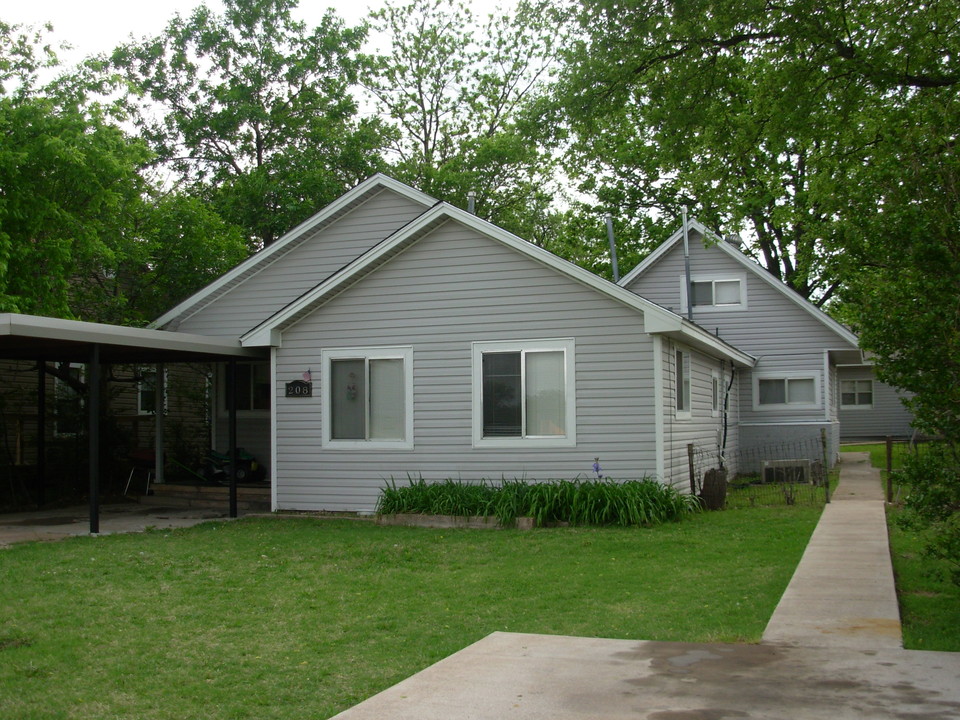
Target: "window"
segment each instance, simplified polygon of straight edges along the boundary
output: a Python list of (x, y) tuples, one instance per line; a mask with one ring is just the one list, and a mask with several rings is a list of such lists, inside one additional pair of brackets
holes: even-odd
[(722, 386), (719, 375), (715, 370), (712, 373), (711, 398), (711, 413), (712, 417), (718, 417), (720, 413)]
[[(157, 374), (155, 370), (149, 369), (140, 369), (138, 373), (141, 378), (137, 386), (137, 412), (141, 415), (150, 415), (155, 413), (156, 407), (156, 388)], [(164, 383), (164, 414), (167, 410), (167, 404), (166, 383)], [(166, 380), (166, 370), (164, 370), (164, 380)]]
[[(237, 375), (236, 380), (237, 393), (236, 406), (237, 411), (265, 411), (270, 410), (271, 388), (269, 363), (237, 363), (236, 368)], [(223, 374), (224, 379), (223, 410), (227, 411), (226, 370)]]
[(474, 444), (479, 447), (542, 446), (575, 446), (574, 340), (474, 343)]
[(680, 350), (676, 350), (675, 355), (676, 381), (676, 416), (679, 418), (689, 418), (691, 415), (691, 372), (690, 353)]
[(868, 408), (873, 406), (873, 384), (872, 380), (844, 380), (840, 382), (841, 396), (841, 408)]
[(55, 376), (54, 385), (54, 435), (59, 436), (72, 436), (80, 433), (83, 426), (83, 399), (75, 384), (83, 383), (83, 365), (75, 363), (64, 363), (59, 366), (60, 373), (67, 373), (68, 381)]
[(755, 392), (755, 406), (763, 407), (784, 406), (805, 406), (814, 407), (819, 405), (816, 377), (762, 377), (756, 379), (754, 388)]
[(359, 447), (405, 449), (413, 449), (412, 400), (412, 347), (395, 348), (366, 348), (323, 351), (324, 374), (321, 381), (323, 410), (324, 444), (331, 448), (355, 448)]
[(704, 306), (740, 305), (740, 280), (717, 280), (713, 281), (692, 282), (693, 307)]
[[(693, 307), (699, 310), (711, 312), (718, 311), (747, 310), (746, 289), (746, 276), (714, 276), (692, 275), (690, 285)], [(687, 298), (687, 287), (685, 275), (680, 277), (682, 311), (686, 312)]]

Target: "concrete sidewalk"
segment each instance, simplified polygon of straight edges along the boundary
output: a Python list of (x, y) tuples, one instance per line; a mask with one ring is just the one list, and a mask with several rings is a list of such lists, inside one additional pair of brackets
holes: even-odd
[(868, 452), (841, 454), (840, 482), (830, 504), (826, 506), (801, 560), (762, 637), (763, 642), (809, 647), (847, 647), (867, 650), (902, 649), (900, 617), (888, 541), (883, 490), (879, 471), (870, 464)]
[(799, 565), (764, 633), (761, 645), (694, 644), (495, 633), (336, 716), (336, 720), (664, 720), (714, 720), (744, 718), (759, 720), (882, 720), (908, 717), (936, 720), (960, 719), (960, 653), (903, 651), (887, 537), (879, 474), (870, 467), (866, 453), (844, 455), (838, 491), (825, 511)]

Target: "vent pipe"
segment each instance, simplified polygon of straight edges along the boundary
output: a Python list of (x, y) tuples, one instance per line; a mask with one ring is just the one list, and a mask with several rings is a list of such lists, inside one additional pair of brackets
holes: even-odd
[(613, 225), (612, 220), (612, 215), (608, 212), (605, 216), (606, 224), (610, 248), (610, 252), (613, 275), (613, 279), (615, 283), (618, 283), (620, 278)]
[(689, 238), (687, 214), (687, 206), (683, 204), (682, 209), (683, 235), (684, 247), (684, 265), (687, 300), (687, 319), (693, 321), (693, 307), (692, 286), (690, 265), (689, 246)]
[(475, 191), (472, 190), (468, 192), (468, 204), (467, 211), (471, 214), (475, 214), (475, 207), (476, 195)]

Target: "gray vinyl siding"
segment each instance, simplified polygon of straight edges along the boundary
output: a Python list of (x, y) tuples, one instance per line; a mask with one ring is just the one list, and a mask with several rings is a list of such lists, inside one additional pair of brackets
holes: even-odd
[(299, 296), (351, 262), (423, 212), (423, 206), (388, 190), (384, 190), (332, 224), (290, 244), (283, 254), (233, 289), (179, 324), (178, 331), (217, 336), (238, 337), (281, 309)]
[[(447, 222), (412, 247), (284, 332), (277, 354), (277, 507), (311, 510), (373, 511), (381, 488), (389, 480), (458, 478), (469, 481), (523, 478), (531, 481), (592, 476), (593, 459), (598, 456), (605, 475), (618, 480), (653, 475), (656, 467), (653, 359), (653, 341), (643, 330), (642, 315), (455, 222)], [(571, 338), (575, 340), (576, 447), (500, 449), (472, 447), (472, 342)], [(413, 355), (414, 450), (328, 450), (321, 444), (322, 349), (389, 346), (411, 346)], [(280, 398), (282, 385), (310, 368), (313, 372), (313, 398)]]
[[(740, 387), (744, 422), (776, 422), (780, 420), (823, 420), (828, 412), (823, 403), (830, 379), (824, 376), (824, 349), (850, 348), (849, 343), (755, 275), (714, 247), (704, 248), (699, 235), (694, 232), (690, 244), (691, 275), (730, 277), (746, 277), (747, 310), (703, 311), (695, 307), (693, 320), (711, 332), (717, 332), (727, 342), (759, 359), (752, 373), (759, 376), (775, 376), (781, 373), (808, 375), (817, 379), (821, 397), (817, 407), (805, 409), (754, 410), (753, 383), (748, 373), (743, 373)], [(628, 289), (661, 305), (681, 312), (681, 279), (685, 273), (682, 247), (679, 243), (636, 279)]]
[(873, 380), (873, 405), (869, 407), (840, 408), (839, 413), (841, 436), (844, 441), (879, 439), (887, 436), (900, 437), (908, 437), (912, 435), (911, 421), (912, 416), (902, 403), (902, 399), (908, 396), (875, 379), (872, 368), (868, 366), (840, 367), (838, 373), (838, 381), (849, 380)]
[[(715, 418), (712, 414), (712, 385), (714, 371), (723, 379), (721, 361), (673, 342), (665, 341), (663, 345), (664, 393), (664, 482), (684, 492), (690, 492), (690, 482), (688, 444), (694, 445), (694, 476), (698, 487), (706, 470), (718, 467), (723, 420), (722, 404)], [(679, 417), (677, 411), (677, 390), (678, 384), (676, 354), (678, 350), (689, 353), (691, 361), (691, 402), (690, 417)], [(736, 388), (732, 392), (731, 403), (734, 407), (734, 414), (728, 417), (727, 448), (736, 448)], [(724, 374), (728, 378), (729, 366)]]
[[(798, 457), (821, 458), (820, 429), (826, 429), (831, 463), (839, 440), (839, 421), (836, 368), (827, 362), (826, 350), (850, 349), (850, 343), (805, 311), (760, 277), (715, 247), (704, 247), (699, 233), (692, 233), (690, 245), (691, 276), (722, 278), (740, 278), (746, 282), (746, 309), (694, 309), (693, 321), (757, 358), (755, 368), (738, 372), (740, 409), (737, 446), (744, 472), (754, 472), (761, 459), (784, 459)], [(683, 246), (678, 243), (631, 283), (628, 289), (677, 312), (683, 312), (681, 291), (684, 273)], [(758, 378), (813, 377), (817, 384), (817, 403), (813, 406), (791, 406), (761, 407), (753, 401)]]

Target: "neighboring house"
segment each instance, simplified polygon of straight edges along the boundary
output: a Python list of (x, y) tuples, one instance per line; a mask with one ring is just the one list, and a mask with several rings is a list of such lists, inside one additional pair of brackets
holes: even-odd
[[(635, 293), (600, 278), (463, 211), (380, 175), (365, 181), (306, 222), (155, 322), (157, 328), (238, 338), (243, 346), (270, 348), (270, 363), (249, 365), (242, 376), (239, 442), (269, 463), (275, 509), (373, 511), (381, 488), (392, 479), (543, 480), (591, 475), (595, 457), (613, 479), (656, 477), (667, 483), (689, 487), (687, 444), (713, 448), (714, 458), (737, 446), (745, 386), (730, 379), (749, 375), (755, 358), (708, 330)], [(215, 413), (215, 437), (225, 432)]]
[[(841, 439), (905, 434), (910, 418), (892, 389), (875, 380), (869, 364), (865, 364), (855, 335), (771, 275), (729, 242), (721, 239), (695, 220), (688, 222), (688, 252), (694, 321), (757, 359), (755, 366), (739, 374), (740, 411), (739, 444), (742, 458), (753, 449), (807, 443), (813, 448), (822, 429), (827, 432), (829, 458), (835, 457)], [(680, 229), (620, 281), (619, 285), (686, 316), (688, 308), (684, 231)]]

